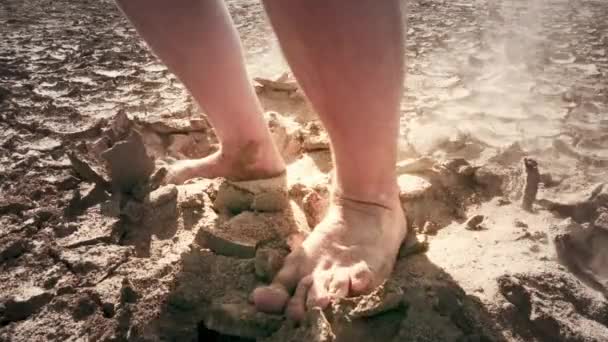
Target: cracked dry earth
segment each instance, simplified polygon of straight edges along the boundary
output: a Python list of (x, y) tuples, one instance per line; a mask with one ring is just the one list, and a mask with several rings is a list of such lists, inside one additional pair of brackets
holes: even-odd
[(569, 341), (608, 341), (608, 183), (608, 83), (608, 3), (601, 1), (451, 1), (429, 0), (407, 1), (406, 50), (408, 71), (403, 103), (398, 170), (402, 199), (413, 233), (401, 250), (393, 278), (368, 296), (338, 300), (324, 311), (314, 310), (299, 326), (281, 316), (256, 313), (248, 302), (249, 291), (272, 278), (286, 253), (323, 218), (331, 163), (327, 137), (286, 68), (258, 1), (227, 1), (246, 48), (248, 67), (265, 110), (273, 136), (288, 164), (287, 193), (256, 193), (255, 186), (201, 178), (180, 186), (161, 186), (164, 159), (206, 156), (218, 147), (205, 117), (180, 84), (145, 47), (110, 1), (2, 1), (0, 5), (0, 341)]

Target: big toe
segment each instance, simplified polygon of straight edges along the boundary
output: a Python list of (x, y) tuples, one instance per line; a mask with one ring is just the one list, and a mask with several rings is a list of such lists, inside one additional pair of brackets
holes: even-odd
[(281, 313), (286, 305), (290, 297), (289, 292), (282, 286), (278, 284), (273, 284), (273, 285), (261, 287), (255, 289), (252, 295), (253, 301), (258, 311), (269, 313)]
[(252, 294), (252, 298), (257, 310), (262, 312), (271, 313), (281, 313), (287, 304), (290, 298), (290, 292), (298, 282), (298, 264), (296, 258), (292, 256), (285, 259), (285, 264), (283, 267), (275, 277), (271, 285), (257, 288)]

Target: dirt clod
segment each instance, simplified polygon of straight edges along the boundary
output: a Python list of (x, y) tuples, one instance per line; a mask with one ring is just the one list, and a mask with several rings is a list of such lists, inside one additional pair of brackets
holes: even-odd
[(154, 160), (148, 155), (141, 136), (137, 131), (133, 130), (126, 140), (120, 141), (115, 144), (109, 149), (103, 152), (102, 156), (106, 162), (110, 174), (112, 187), (123, 192), (130, 192), (137, 184), (143, 180), (147, 180), (154, 170)]
[(483, 228), (482, 224), (485, 219), (485, 215), (478, 214), (470, 217), (465, 223), (465, 228), (468, 230), (482, 230)]
[(524, 170), (526, 177), (523, 191), (522, 206), (523, 210), (531, 211), (537, 195), (538, 191), (538, 187), (541, 180), (537, 161), (530, 158), (524, 158), (523, 162), (524, 166)]

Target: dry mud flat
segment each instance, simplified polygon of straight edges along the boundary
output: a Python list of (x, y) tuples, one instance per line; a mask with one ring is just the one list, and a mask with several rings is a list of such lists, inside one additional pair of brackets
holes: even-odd
[[(328, 147), (322, 131), (303, 126), (289, 131), (290, 119), (275, 113), (268, 116), (275, 139), (282, 144), (292, 175), (280, 185), (288, 187), (287, 193), (258, 192), (253, 184), (236, 184), (221, 179), (197, 180), (179, 186), (161, 185), (164, 163), (155, 163), (144, 142), (155, 136), (169, 144), (166, 134), (196, 134), (209, 128), (199, 120), (168, 118), (161, 123), (130, 119), (121, 111), (113, 119), (101, 121), (99, 135), (84, 139), (65, 152), (67, 162), (59, 168), (66, 174), (52, 185), (63, 189), (64, 200), (55, 207), (37, 207), (23, 197), (4, 198), (1, 205), (4, 230), (0, 239), (2, 267), (1, 338), (7, 341), (68, 340), (133, 341), (368, 341), (380, 339), (399, 341), (476, 341), (525, 340), (602, 341), (608, 334), (608, 304), (601, 293), (606, 293), (606, 214), (608, 210), (608, 186), (600, 185), (584, 197), (566, 203), (534, 198), (541, 181), (548, 182), (548, 174), (541, 174), (529, 158), (516, 168), (505, 168), (494, 165), (472, 166), (462, 158), (439, 162), (427, 157), (402, 160), (398, 165), (402, 199), (413, 233), (403, 247), (393, 278), (368, 296), (339, 300), (324, 311), (314, 310), (300, 326), (280, 316), (257, 313), (248, 301), (248, 294), (258, 285), (272, 278), (288, 250), (306, 235), (322, 215), (327, 202)], [(508, 248), (512, 257), (543, 264), (541, 268), (525, 267), (525, 272), (506, 273), (484, 279), (471, 295), (453, 277), (423, 253), (435, 254), (450, 236), (441, 232), (448, 229), (467, 240), (494, 239), (493, 243), (476, 247), (494, 264), (504, 263), (503, 256), (491, 254), (493, 249)], [(582, 281), (552, 259), (551, 245), (554, 240), (560, 257)], [(487, 303), (477, 295), (486, 287), (497, 294)], [(459, 256), (468, 269), (477, 269), (475, 257)], [(549, 211), (569, 218), (560, 222)], [(44, 158), (36, 155), (29, 163), (40, 163)], [(528, 211), (521, 209), (530, 201), (535, 205)], [(317, 141), (307, 153), (308, 140)], [(510, 224), (505, 226), (500, 216), (507, 216)]]
[[(331, 167), (327, 138), (290, 77), (257, 78), (258, 94), (269, 113), (266, 119), (288, 164), (287, 193), (259, 192), (255, 184), (236, 184), (220, 180), (198, 180), (182, 186), (162, 186), (164, 159), (205, 156), (216, 148), (214, 136), (183, 88), (145, 49), (109, 2), (1, 2), (0, 23), (9, 28), (0, 50), (0, 341), (604, 341), (608, 339), (608, 252), (608, 189), (606, 169), (606, 87), (605, 22), (608, 7), (595, 1), (553, 2), (543, 13), (540, 30), (532, 38), (516, 28), (529, 8), (518, 1), (464, 3), (436, 1), (411, 2), (407, 50), (410, 76), (405, 104), (402, 159), (397, 166), (402, 195), (412, 234), (404, 246), (392, 279), (368, 296), (337, 301), (323, 312), (313, 311), (300, 326), (279, 316), (256, 313), (248, 302), (249, 291), (271, 278), (284, 256), (323, 216)], [(267, 42), (261, 9), (256, 1), (228, 2), (249, 53), (264, 53)], [(417, 140), (416, 133), (430, 129), (442, 136), (435, 123), (472, 122), (495, 125), (494, 137), (482, 129), (428, 143)], [(508, 58), (479, 38), (482, 31), (504, 46)], [(505, 97), (504, 108), (495, 108), (483, 99)], [(523, 119), (522, 136), (509, 134), (509, 127)], [(522, 72), (518, 65), (527, 54), (538, 56)], [(541, 138), (531, 139), (528, 127), (544, 127)], [(547, 32), (559, 31), (552, 40), (534, 44)], [(462, 71), (447, 63), (453, 60), (464, 65)], [(527, 49), (513, 49), (523, 40)], [(517, 44), (507, 38), (518, 36)]]

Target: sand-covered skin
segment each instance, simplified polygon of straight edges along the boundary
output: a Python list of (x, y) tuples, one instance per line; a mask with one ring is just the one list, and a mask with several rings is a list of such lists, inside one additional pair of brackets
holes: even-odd
[[(325, 213), (332, 167), (327, 136), (285, 67), (258, 0), (227, 1), (244, 43), (250, 73), (265, 109), (269, 126), (287, 164), (286, 195), (258, 199), (259, 207), (249, 192), (223, 185), (222, 180), (196, 180), (180, 186), (161, 186), (163, 158), (200, 158), (218, 149), (211, 128), (183, 87), (145, 47), (110, 1), (5, 1), (0, 4), (0, 301), (0, 341), (470, 341), (604, 341), (608, 339), (608, 183), (608, 91), (608, 4), (601, 1), (408, 1), (406, 55), (408, 70), (403, 104), (398, 171), (402, 201), (413, 233), (401, 251), (392, 279), (366, 297), (336, 301), (324, 313), (315, 309), (299, 327), (279, 315), (256, 314), (248, 300), (250, 291), (271, 279), (289, 249), (300, 242)], [(537, 162), (539, 174), (526, 173), (524, 157)], [(136, 161), (140, 166), (135, 171), (125, 167)], [(286, 202), (275, 206), (275, 197)]]

